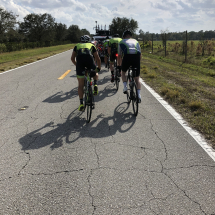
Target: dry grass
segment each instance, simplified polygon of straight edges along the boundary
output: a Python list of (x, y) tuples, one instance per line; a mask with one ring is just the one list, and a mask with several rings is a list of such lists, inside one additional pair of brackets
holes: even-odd
[[(190, 125), (192, 127), (197, 130), (202, 134), (203, 134), (210, 144), (215, 148), (215, 75), (214, 77), (215, 69), (206, 68), (201, 64), (184, 64), (179, 61), (169, 58), (164, 58), (161, 56), (154, 55), (147, 52), (143, 52), (143, 58), (141, 64), (145, 66), (141, 68), (141, 76), (147, 84), (148, 84), (173, 106), (184, 118)], [(157, 68), (155, 70), (155, 64)]]

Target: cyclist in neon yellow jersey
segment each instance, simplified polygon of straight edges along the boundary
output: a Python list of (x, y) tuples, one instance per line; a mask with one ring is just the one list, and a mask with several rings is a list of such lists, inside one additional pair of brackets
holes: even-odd
[[(124, 86), (123, 93), (126, 94), (127, 92), (127, 82), (125, 74), (126, 72), (129, 68), (131, 65), (133, 68), (137, 68), (136, 75), (134, 78), (137, 85), (138, 97), (138, 102), (141, 103), (141, 94), (140, 96), (141, 84), (139, 79), (140, 73), (140, 67), (141, 53), (141, 49), (139, 44), (138, 41), (132, 38), (132, 32), (128, 30), (125, 30), (122, 36), (123, 38), (119, 44), (118, 49), (118, 58), (121, 59), (122, 59), (122, 79)], [(122, 58), (123, 55), (123, 60)]]
[(104, 58), (105, 64), (105, 68), (107, 68), (107, 62), (108, 54), (108, 50), (109, 38), (107, 35), (105, 42), (103, 44)]
[[(78, 109), (80, 111), (84, 111), (83, 98), (84, 90), (84, 76), (83, 71), (84, 73), (86, 67), (89, 70), (94, 69), (92, 70), (97, 70), (96, 71), (93, 78), (94, 80), (94, 95), (98, 95), (98, 85), (97, 87), (98, 73), (101, 68), (101, 61), (98, 55), (98, 53), (95, 46), (91, 43), (90, 42), (91, 38), (87, 35), (81, 36), (80, 43), (75, 46), (72, 53), (71, 60), (76, 67), (76, 73), (78, 81), (78, 93), (80, 101), (80, 105)], [(93, 59), (93, 55), (98, 64), (98, 65), (97, 69)]]
[(118, 45), (121, 40), (123, 40), (118, 36), (120, 35), (116, 34), (113, 36), (114, 37), (110, 39), (108, 47), (108, 51), (110, 58), (110, 66), (112, 78), (111, 76), (111, 82), (114, 82), (114, 61), (116, 58), (117, 60), (117, 67), (119, 70), (120, 75), (121, 73), (121, 61), (118, 59), (117, 59), (116, 54), (118, 54)]

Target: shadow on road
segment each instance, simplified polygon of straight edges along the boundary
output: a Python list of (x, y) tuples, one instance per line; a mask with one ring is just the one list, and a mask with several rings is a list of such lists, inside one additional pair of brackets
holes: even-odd
[[(60, 147), (64, 144), (71, 144), (79, 139), (84, 138), (101, 138), (101, 142), (103, 137), (114, 136), (118, 132), (122, 133), (129, 131), (136, 122), (136, 118), (134, 117), (132, 112), (127, 112), (129, 105), (126, 103), (121, 103), (115, 108), (113, 116), (109, 116), (107, 117), (101, 114), (94, 118), (90, 123), (86, 123), (86, 113), (80, 113), (77, 109), (72, 112), (68, 117), (65, 123), (55, 125), (53, 122), (48, 123), (42, 127), (34, 131), (29, 133), (23, 137), (19, 139), (19, 142), (22, 146), (22, 150), (30, 150), (42, 148), (50, 145), (50, 149), (55, 149)], [(96, 112), (95, 109), (92, 114), (95, 116)]]
[[(63, 93), (62, 91), (60, 92), (58, 92), (51, 96), (45, 99), (43, 102), (50, 103), (58, 103), (63, 102), (70, 99), (77, 97), (78, 97), (78, 87), (76, 87), (71, 90), (71, 91)], [(106, 97), (110, 97), (116, 94), (117, 92), (115, 87), (113, 83), (108, 84), (103, 90), (100, 91), (101, 88), (99, 88), (99, 94), (95, 97), (95, 101), (97, 102), (102, 100), (106, 98)], [(107, 83), (110, 79), (110, 76), (106, 76), (102, 79), (98, 80), (98, 87), (102, 85)], [(78, 82), (77, 83), (78, 85)]]
[(44, 100), (43, 102), (52, 103), (58, 103), (66, 101), (66, 100), (74, 98), (78, 96), (78, 87), (75, 88), (68, 92), (64, 93), (61, 91), (62, 92), (58, 92)]

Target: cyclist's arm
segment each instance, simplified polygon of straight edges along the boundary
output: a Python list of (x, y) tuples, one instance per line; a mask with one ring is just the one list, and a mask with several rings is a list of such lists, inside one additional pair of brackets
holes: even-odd
[(96, 61), (98, 65), (98, 68), (101, 69), (101, 60), (99, 56), (97, 51), (93, 53), (93, 57), (94, 56)]
[(76, 52), (73, 50), (71, 58), (72, 63), (76, 66)]

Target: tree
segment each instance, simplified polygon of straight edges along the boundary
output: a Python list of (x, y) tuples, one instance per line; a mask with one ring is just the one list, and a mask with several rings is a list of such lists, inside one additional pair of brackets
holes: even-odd
[(134, 18), (129, 19), (125, 17), (122, 18), (118, 17), (113, 19), (111, 24), (110, 25), (110, 30), (112, 35), (117, 34), (121, 35), (119, 36), (121, 37), (124, 31), (128, 29), (134, 34), (135, 32), (138, 28), (138, 22), (133, 19)]
[(78, 25), (71, 25), (68, 29), (68, 34), (67, 39), (71, 41), (72, 43), (76, 43), (80, 41), (81, 34), (82, 36), (81, 30), (80, 30)]
[(84, 35), (89, 35), (90, 37), (90, 32), (86, 29), (81, 29), (81, 34)]
[(55, 37), (57, 41), (62, 41), (66, 39), (67, 35), (67, 26), (65, 24), (59, 23), (55, 23), (55, 33), (56, 33)]
[(7, 41), (9, 40), (8, 35), (9, 37), (8, 32), (12, 29), (14, 29), (16, 24), (17, 24), (17, 20), (15, 19), (19, 16), (17, 15), (16, 15), (11, 12), (9, 12), (5, 10), (2, 8), (0, 8), (0, 42)]
[(37, 14), (31, 13), (33, 14), (28, 14), (28, 15), (24, 17), (24, 22), (20, 23), (20, 33), (23, 33), (29, 40), (30, 41), (53, 41), (55, 37), (55, 20), (51, 15), (46, 13), (44, 14)]

